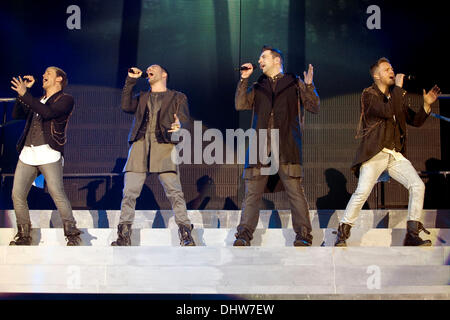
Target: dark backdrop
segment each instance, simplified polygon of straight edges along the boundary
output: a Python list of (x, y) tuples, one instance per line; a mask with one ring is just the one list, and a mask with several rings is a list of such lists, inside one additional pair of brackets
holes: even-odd
[[(312, 209), (342, 209), (356, 186), (356, 181), (349, 169), (358, 142), (354, 138), (359, 115), (359, 93), (372, 83), (367, 69), (378, 57), (385, 56), (390, 59), (396, 71), (415, 75), (417, 80), (405, 85), (411, 93), (420, 93), (422, 88), (430, 89), (436, 82), (448, 94), (448, 68), (446, 46), (448, 26), (444, 2), (434, 1), (418, 4), (408, 1), (348, 1), (250, 0), (80, 1), (32, 1), (18, 0), (0, 3), (0, 31), (2, 47), (0, 51), (0, 97), (14, 97), (9, 81), (13, 75), (33, 74), (38, 80), (32, 93), (40, 96), (41, 76), (47, 66), (55, 65), (67, 71), (70, 84), (66, 90), (75, 96), (76, 106), (69, 126), (65, 173), (91, 174), (120, 173), (128, 152), (127, 135), (133, 117), (120, 112), (120, 92), (129, 66), (144, 68), (153, 63), (164, 65), (171, 73), (169, 87), (182, 91), (188, 96), (192, 118), (203, 122), (204, 128), (232, 129), (249, 127), (251, 113), (234, 111), (233, 101), (235, 88), (239, 75), (234, 68), (245, 62), (257, 62), (262, 44), (278, 46), (285, 54), (287, 71), (302, 75), (310, 62), (315, 68), (315, 82), (322, 101), (322, 109), (320, 115), (307, 115), (304, 146), (305, 162), (305, 190)], [(190, 209), (240, 208), (243, 195), (241, 174), (243, 166), (186, 166), (181, 166), (183, 187)], [(409, 157), (418, 170), (449, 170), (448, 123), (431, 118), (421, 130), (410, 130)], [(65, 179), (66, 189), (75, 208), (119, 208), (122, 184), (122, 176), (112, 178), (86, 177), (69, 177)], [(0, 129), (3, 146), (1, 168), (3, 173), (13, 173), (18, 157), (14, 147), (24, 123), (15, 123)], [(407, 205), (407, 192), (394, 182), (384, 186), (386, 196), (382, 199), (382, 185), (378, 186), (369, 200), (369, 207), (403, 207)], [(428, 208), (448, 207), (448, 184), (443, 177), (426, 178)], [(156, 177), (149, 177), (137, 208), (167, 208), (168, 204)], [(81, 30), (69, 30), (66, 26), (67, 6), (77, 4), (81, 10)], [(381, 8), (381, 30), (370, 30), (366, 27), (367, 7), (374, 4)], [(47, 193), (34, 188), (29, 196), (31, 208), (52, 206)], [(287, 208), (284, 193), (264, 197), (265, 208)], [(12, 178), (3, 176), (1, 206), (10, 209), (10, 194)], [(441, 100), (440, 106), (433, 106), (434, 112), (450, 117), (448, 100)], [(0, 109), (3, 113), (3, 121), (9, 122), (12, 104), (3, 103)], [(147, 84), (141, 79), (137, 89), (147, 89)]]

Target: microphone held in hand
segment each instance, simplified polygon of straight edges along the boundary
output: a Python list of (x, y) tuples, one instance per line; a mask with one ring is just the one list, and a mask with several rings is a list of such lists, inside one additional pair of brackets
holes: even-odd
[[(250, 68), (246, 66), (242, 66), (238, 68), (233, 69), (236, 71), (243, 71), (250, 70)], [(256, 69), (257, 67), (257, 65), (253, 63), (252, 64), (253, 69)]]
[[(134, 74), (138, 74), (138, 72), (135, 72), (131, 67), (130, 69), (129, 67), (128, 72)], [(142, 73), (141, 76), (141, 78), (145, 78), (143, 79), (147, 78), (147, 74), (146, 73)]]

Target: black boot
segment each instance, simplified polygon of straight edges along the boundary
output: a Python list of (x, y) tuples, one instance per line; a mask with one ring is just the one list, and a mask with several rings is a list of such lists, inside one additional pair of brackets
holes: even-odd
[(237, 232), (235, 235), (236, 239), (233, 244), (233, 246), (250, 246), (251, 244), (250, 242), (252, 238), (252, 233), (246, 228), (242, 226), (238, 226), (237, 228)]
[(294, 244), (295, 247), (307, 247), (312, 245), (312, 240), (313, 238), (306, 228), (302, 228), (301, 231), (296, 234), (296, 238), (293, 244)]
[(404, 246), (431, 246), (432, 242), (429, 240), (423, 240), (419, 237), (419, 233), (422, 231), (429, 235), (430, 233), (429, 231), (425, 229), (422, 223), (417, 221), (407, 221), (407, 232), (404, 241)]
[(117, 240), (111, 243), (112, 246), (131, 246), (131, 236), (132, 230), (131, 228), (132, 224), (119, 224), (118, 226), (118, 230), (117, 232), (118, 236)]
[(18, 230), (18, 231), (14, 238), (14, 240), (10, 242), (9, 246), (22, 245), (31, 245), (32, 240), (31, 233), (31, 224), (19, 224), (18, 226), (17, 224)]
[(66, 221), (63, 226), (64, 230), (64, 234), (66, 238), (67, 242), (67, 246), (77, 246), (81, 245), (82, 241), (80, 237), (80, 236), (83, 232), (80, 230), (76, 228), (76, 222)]
[(343, 223), (341, 223), (340, 225), (339, 223), (337, 238), (335, 244), (336, 247), (345, 247), (347, 246), (346, 241), (350, 236), (351, 232), (350, 234), (351, 225)]
[(189, 226), (185, 225), (179, 225), (178, 233), (180, 241), (180, 245), (183, 246), (196, 246), (196, 245), (191, 235), (191, 230), (193, 229), (193, 225)]

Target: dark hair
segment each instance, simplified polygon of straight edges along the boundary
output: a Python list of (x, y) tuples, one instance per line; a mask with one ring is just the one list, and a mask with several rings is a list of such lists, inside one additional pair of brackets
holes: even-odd
[(61, 86), (62, 90), (63, 89), (67, 86), (68, 82), (67, 74), (61, 69), (57, 67), (53, 66), (52, 66), (48, 68), (50, 68), (54, 69), (56, 73), (57, 77), (62, 77)]
[(278, 49), (271, 46), (265, 45), (262, 48), (261, 53), (262, 53), (267, 50), (271, 51), (272, 56), (275, 57), (279, 57), (281, 65), (285, 64), (284, 63), (284, 56), (282, 52)]
[(381, 63), (389, 63), (390, 65), (390, 61), (387, 58), (383, 57), (379, 59), (378, 59), (376, 63), (373, 64), (370, 68), (370, 74), (373, 78), (375, 73), (375, 72)]

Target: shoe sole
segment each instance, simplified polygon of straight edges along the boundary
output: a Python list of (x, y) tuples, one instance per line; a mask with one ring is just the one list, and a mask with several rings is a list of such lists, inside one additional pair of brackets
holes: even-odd
[(347, 245), (345, 244), (339, 243), (341, 244), (335, 244), (335, 247), (347, 247)]
[(296, 247), (309, 247), (313, 245), (311, 244), (307, 244), (302, 242), (300, 243), (295, 243), (293, 244), (295, 248)]
[(236, 240), (233, 244), (233, 246), (238, 247), (243, 247), (250, 246), (250, 243), (247, 244), (247, 242), (242, 240)]

